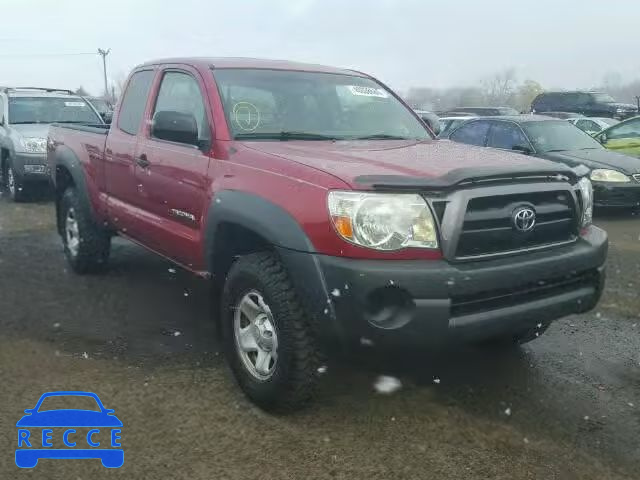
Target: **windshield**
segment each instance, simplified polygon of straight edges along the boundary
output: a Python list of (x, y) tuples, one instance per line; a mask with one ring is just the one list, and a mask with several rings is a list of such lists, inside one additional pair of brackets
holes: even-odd
[(76, 97), (41, 97), (9, 97), (9, 124), (38, 124), (61, 123), (73, 123), (86, 124), (101, 123), (100, 119), (86, 101)]
[(234, 138), (251, 139), (263, 139), (267, 138), (320, 140), (325, 139), (414, 139), (421, 140), (431, 138), (425, 127), (411, 112), (388, 91), (372, 80), (358, 76), (278, 70), (238, 69), (220, 69), (213, 72), (222, 98), (229, 127)]
[(558, 151), (578, 150), (585, 149), (603, 149), (602, 145), (584, 132), (571, 123), (564, 121), (542, 121), (538, 122), (523, 122), (522, 127), (529, 138), (535, 149), (539, 153)]
[(596, 94), (592, 94), (592, 97), (595, 102), (602, 103), (614, 103), (616, 102), (614, 98), (611, 95), (603, 93), (594, 93)]

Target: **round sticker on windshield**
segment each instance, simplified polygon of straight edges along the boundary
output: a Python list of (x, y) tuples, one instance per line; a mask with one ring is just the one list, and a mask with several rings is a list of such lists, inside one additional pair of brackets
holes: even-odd
[(256, 106), (248, 102), (239, 102), (234, 105), (232, 115), (234, 121), (241, 130), (249, 132), (256, 130), (260, 124), (261, 119), (260, 112)]
[(373, 97), (384, 98), (388, 98), (387, 92), (382, 89), (370, 87), (360, 86), (348, 86), (349, 91), (354, 95), (360, 96)]

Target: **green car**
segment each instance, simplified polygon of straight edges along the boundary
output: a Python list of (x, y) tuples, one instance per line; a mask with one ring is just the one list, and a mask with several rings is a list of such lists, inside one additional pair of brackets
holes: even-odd
[(626, 120), (606, 129), (594, 136), (600, 143), (608, 149), (624, 154), (634, 156), (640, 158), (640, 115)]

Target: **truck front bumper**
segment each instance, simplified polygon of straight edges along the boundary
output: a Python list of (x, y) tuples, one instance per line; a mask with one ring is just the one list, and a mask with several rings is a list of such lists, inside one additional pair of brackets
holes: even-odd
[(633, 180), (627, 183), (601, 182), (596, 181), (592, 182), (594, 193), (594, 201), (596, 207), (613, 207), (632, 208), (640, 206), (640, 182)]
[(281, 255), (291, 274), (300, 294), (308, 306), (321, 337), (330, 340), (337, 338), (348, 341), (364, 337), (376, 341), (418, 345), (449, 340), (463, 340), (472, 341), (510, 333), (519, 333), (568, 315), (588, 311), (595, 306), (601, 295), (605, 280), (604, 267), (608, 244), (606, 232), (592, 226), (577, 242), (571, 245), (497, 259), (453, 264), (445, 261), (412, 261), (360, 260), (281, 250)]
[(46, 183), (50, 181), (49, 168), (47, 164), (46, 154), (17, 153), (11, 157), (11, 160), (16, 178), (20, 184), (30, 183)]

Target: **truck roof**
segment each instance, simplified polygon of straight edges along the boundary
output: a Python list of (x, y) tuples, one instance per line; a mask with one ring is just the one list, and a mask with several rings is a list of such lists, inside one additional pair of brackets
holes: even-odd
[(146, 62), (140, 66), (146, 66), (164, 64), (184, 64), (191, 65), (205, 69), (208, 68), (248, 68), (261, 69), (284, 70), (341, 74), (361, 76), (366, 76), (365, 74), (352, 70), (316, 64), (305, 63), (283, 60), (266, 59), (238, 57), (179, 57), (160, 59)]

